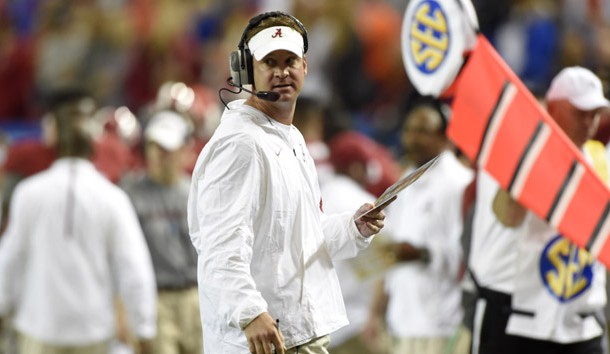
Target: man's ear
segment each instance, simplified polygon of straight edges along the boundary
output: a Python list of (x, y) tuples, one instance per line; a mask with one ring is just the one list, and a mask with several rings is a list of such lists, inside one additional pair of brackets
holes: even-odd
[(304, 74), (307, 75), (307, 59), (306, 55), (303, 55), (303, 62)]

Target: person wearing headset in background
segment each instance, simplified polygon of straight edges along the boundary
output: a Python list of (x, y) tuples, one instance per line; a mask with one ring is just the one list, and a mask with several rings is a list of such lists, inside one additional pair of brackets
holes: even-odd
[(314, 163), (301, 134), (292, 124), (297, 99), (307, 73), (307, 33), (300, 21), (287, 13), (271, 12), (253, 17), (245, 29), (237, 51), (230, 56), (233, 85), (244, 90), (243, 85), (252, 84), (252, 97), (230, 102), (213, 136), (200, 154), (193, 173), (188, 206), (188, 221), (192, 241), (198, 253), (198, 274), (205, 352), (270, 354), (299, 353), (328, 353), (329, 334), (347, 324), (340, 286), (331, 260), (352, 257), (368, 245), (383, 226), (384, 213), (378, 210), (357, 218), (374, 207), (366, 203), (352, 213), (324, 215)]

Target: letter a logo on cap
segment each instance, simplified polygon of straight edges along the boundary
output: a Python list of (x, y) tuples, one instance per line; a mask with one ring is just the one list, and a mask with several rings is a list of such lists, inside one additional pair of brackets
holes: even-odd
[(282, 33), (282, 29), (281, 28), (277, 28), (275, 34), (274, 34), (270, 37), (274, 38), (281, 37), (279, 38), (283, 37)]

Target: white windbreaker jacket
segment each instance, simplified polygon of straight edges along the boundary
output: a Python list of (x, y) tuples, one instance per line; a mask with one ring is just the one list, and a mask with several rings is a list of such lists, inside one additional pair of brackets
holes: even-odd
[(156, 286), (150, 254), (137, 217), (127, 195), (98, 172), (90, 161), (77, 158), (60, 158), (47, 170), (23, 180), (17, 186), (11, 202), (11, 210), (7, 228), (0, 244), (0, 316), (13, 312), (15, 330), (41, 341), (59, 345), (86, 345), (112, 339), (115, 335), (115, 298), (118, 292), (125, 306), (133, 333), (139, 338), (153, 338), (156, 333)]
[(215, 353), (249, 353), (247, 341), (242, 329), (265, 310), (278, 320), (288, 348), (307, 342), (316, 337), (328, 334), (348, 323), (337, 277), (331, 260), (353, 257), (372, 240), (360, 236), (350, 213), (327, 216), (321, 212), (322, 204), (313, 160), (305, 146), (304, 138), (295, 127), (283, 125), (239, 100), (229, 104), (213, 137), (206, 145), (199, 157), (193, 175), (188, 210), (189, 227), (193, 243), (199, 254), (198, 276), (205, 351)]

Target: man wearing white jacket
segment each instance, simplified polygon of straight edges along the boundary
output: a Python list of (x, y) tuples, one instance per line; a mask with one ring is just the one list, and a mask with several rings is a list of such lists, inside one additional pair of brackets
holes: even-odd
[(7, 229), (0, 244), (0, 318), (12, 314), (14, 327), (19, 335), (19, 353), (24, 354), (59, 354), (63, 353), (88, 354), (106, 354), (115, 332), (115, 301), (117, 292), (125, 307), (133, 333), (140, 339), (141, 352), (146, 353), (146, 341), (154, 336), (156, 331), (155, 316), (156, 289), (150, 256), (135, 213), (126, 194), (97, 171), (89, 159), (93, 151), (91, 127), (94, 104), (90, 98), (74, 99), (59, 96), (79, 96), (77, 91), (65, 91), (56, 98), (70, 103), (57, 105), (53, 113), (56, 119), (58, 138), (58, 160), (47, 170), (23, 180), (16, 188), (11, 201), (11, 211)]
[(193, 175), (188, 208), (189, 227), (193, 243), (199, 254), (198, 274), (205, 352), (221, 354), (258, 353), (326, 353), (330, 333), (347, 324), (339, 283), (331, 260), (352, 257), (369, 244), (372, 236), (383, 227), (383, 212), (373, 212), (357, 220), (353, 217), (370, 210), (371, 204), (362, 205), (354, 214), (324, 215), (313, 159), (307, 149), (302, 135), (292, 124), (297, 97), (301, 90), (308, 69), (304, 54), (307, 50), (306, 30), (297, 19), (285, 13), (274, 12), (260, 15), (252, 19), (245, 30), (237, 52), (233, 52), (231, 70), (242, 70), (232, 76), (235, 85), (253, 84), (256, 94), (247, 99), (230, 102), (219, 126), (199, 157)]
[[(477, 177), (476, 207), (473, 222), (472, 242), (469, 264), (470, 272), (477, 288), (477, 298), (474, 316), (472, 354), (541, 353), (605, 354), (606, 322), (602, 312), (606, 303), (606, 269), (587, 250), (573, 243), (547, 222), (531, 212), (518, 202), (485, 171), (480, 171)], [(588, 69), (576, 66), (563, 68), (553, 79), (545, 97), (548, 113), (576, 147), (581, 148), (597, 173), (607, 183), (608, 165), (603, 151), (590, 150), (590, 138), (596, 131), (601, 111), (610, 109), (610, 103), (605, 97), (600, 79)], [(556, 173), (550, 168), (548, 174)]]
[(392, 339), (390, 354), (432, 354), (453, 352), (451, 339), (462, 319), (460, 280), (461, 257), (460, 238), (462, 227), (461, 204), (463, 192), (467, 184), (472, 180), (473, 172), (459, 161), (450, 149), (445, 133), (447, 121), (438, 102), (425, 100), (410, 110), (403, 127), (402, 138), (409, 164), (403, 175), (407, 175), (436, 156), (440, 156), (434, 167), (407, 189), (387, 211), (387, 226), (385, 230), (392, 242), (387, 246), (390, 255), (397, 262), (387, 273), (376, 293), (366, 331), (367, 336), (374, 338), (381, 322), (385, 324)]

